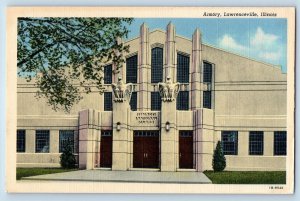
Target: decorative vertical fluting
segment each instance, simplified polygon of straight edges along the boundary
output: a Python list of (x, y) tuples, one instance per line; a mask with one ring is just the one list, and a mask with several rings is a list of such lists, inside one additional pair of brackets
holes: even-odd
[(173, 81), (175, 81), (177, 80), (176, 67), (176, 61), (177, 57), (176, 52), (175, 29), (174, 25), (170, 22), (167, 26), (166, 38), (165, 51), (165, 57), (164, 72), (164, 76), (163, 77), (165, 82), (168, 75), (169, 76), (170, 76)]
[(201, 73), (202, 59), (201, 54), (202, 48), (202, 44), (201, 33), (199, 29), (196, 29), (193, 35), (192, 42), (192, 51), (191, 80), (191, 110), (200, 109), (202, 105), (201, 88)]
[(138, 56), (138, 74), (139, 72), (138, 81), (139, 85), (138, 102), (137, 106), (138, 110), (149, 110), (150, 106), (150, 104), (148, 100), (150, 95), (149, 94), (149, 85), (148, 76), (150, 72), (150, 59), (151, 51), (150, 53), (149, 34), (149, 28), (145, 25), (147, 24), (143, 23), (140, 28), (140, 46)]

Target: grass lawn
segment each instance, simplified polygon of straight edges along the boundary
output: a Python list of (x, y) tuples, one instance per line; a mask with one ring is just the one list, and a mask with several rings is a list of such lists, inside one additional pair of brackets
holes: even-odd
[(71, 169), (53, 168), (17, 168), (16, 173), (16, 179), (19, 180), (23, 177), (33, 176), (47, 174), (60, 173), (62, 172), (75, 171), (79, 169)]
[(211, 180), (213, 184), (285, 184), (286, 182), (286, 172), (284, 171), (225, 171), (221, 172), (205, 171), (204, 174)]

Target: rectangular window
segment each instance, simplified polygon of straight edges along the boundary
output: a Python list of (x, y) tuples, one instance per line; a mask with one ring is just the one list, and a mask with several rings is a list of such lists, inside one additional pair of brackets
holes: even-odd
[(190, 60), (189, 56), (186, 56), (181, 54), (177, 54), (177, 82), (182, 83), (189, 83), (189, 66)]
[(112, 82), (112, 65), (108, 65), (104, 67), (104, 84), (111, 84)]
[(112, 136), (112, 130), (101, 130), (101, 136)]
[(222, 131), (221, 136), (222, 146), (224, 155), (237, 155), (238, 153), (238, 132), (236, 131)]
[(274, 134), (274, 155), (286, 155), (287, 143), (286, 144), (287, 138), (286, 131), (275, 131)]
[(211, 91), (203, 91), (203, 108), (207, 108), (211, 109)]
[(249, 136), (249, 155), (263, 155), (264, 147), (264, 132), (262, 131), (250, 131)]
[(151, 52), (151, 82), (154, 83), (162, 82), (163, 74), (163, 49), (161, 48), (155, 47), (157, 48), (153, 48)]
[(203, 64), (203, 82), (207, 83), (211, 83), (212, 81), (212, 64), (205, 62)]
[(25, 130), (17, 130), (17, 152), (25, 152), (26, 134)]
[(49, 130), (36, 130), (36, 142), (35, 146), (36, 145), (35, 149), (36, 153), (49, 153), (49, 146), (50, 134)]
[(129, 83), (137, 83), (137, 79), (138, 65), (138, 59), (137, 55), (130, 57), (126, 59), (126, 82)]
[(112, 111), (112, 93), (110, 92), (104, 92), (104, 111)]
[(189, 92), (187, 91), (181, 91), (178, 93), (177, 100), (177, 110), (188, 110), (189, 108)]
[(190, 131), (186, 130), (188, 131), (180, 130), (179, 132), (179, 136), (182, 137), (193, 137), (193, 131)]
[(151, 92), (151, 110), (154, 111), (160, 111), (161, 109), (161, 97), (159, 93), (160, 92)]
[(69, 141), (71, 148), (72, 146), (72, 151), (74, 154), (74, 131), (72, 130), (60, 130), (59, 133), (59, 153), (62, 153), (64, 149), (64, 148), (68, 142)]
[(130, 106), (132, 111), (136, 111), (137, 109), (137, 92), (132, 92), (131, 98), (130, 101)]

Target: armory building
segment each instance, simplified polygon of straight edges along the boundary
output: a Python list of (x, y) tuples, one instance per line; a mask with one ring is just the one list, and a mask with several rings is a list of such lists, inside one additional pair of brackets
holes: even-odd
[(226, 170), (286, 170), (286, 144), (287, 84), (286, 75), (276, 66), (264, 63), (228, 52), (202, 43), (201, 32), (197, 28), (192, 36), (192, 40), (176, 35), (174, 26), (170, 23), (165, 31), (157, 30), (150, 32), (145, 24), (141, 24), (139, 37), (125, 42), (130, 48), (130, 53), (126, 53), (126, 60), (119, 74), (113, 74), (114, 64), (108, 63), (104, 70), (104, 80), (105, 92), (101, 96), (95, 87), (91, 94), (84, 94), (83, 100), (72, 108), (68, 115), (61, 111), (54, 112), (44, 99), (35, 99), (36, 88), (34, 84), (18, 78), (17, 93), (17, 167), (58, 167), (62, 148), (67, 139), (72, 139), (74, 146), (74, 152), (78, 158), (79, 168), (86, 169), (139, 170), (180, 171), (202, 171), (212, 169), (212, 155), (217, 142), (221, 140), (227, 163)]

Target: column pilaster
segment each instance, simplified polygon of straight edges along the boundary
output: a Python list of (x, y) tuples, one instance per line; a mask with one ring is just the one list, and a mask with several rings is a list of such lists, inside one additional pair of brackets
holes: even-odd
[(203, 100), (201, 92), (201, 78), (202, 58), (202, 54), (201, 56), (202, 48), (202, 39), (201, 33), (199, 29), (196, 29), (193, 35), (192, 42), (192, 52), (191, 73), (191, 108), (192, 110), (201, 108)]
[(150, 57), (151, 53), (149, 41), (149, 28), (143, 23), (140, 28), (140, 44), (138, 56), (138, 74), (139, 72), (138, 80), (139, 86), (138, 101), (137, 106), (138, 110), (149, 110), (150, 107), (149, 98), (150, 95), (148, 75), (150, 74)]
[(167, 25), (166, 38), (165, 53), (165, 57), (164, 74), (163, 79), (164, 77), (164, 81), (166, 81), (168, 76), (174, 81), (178, 80), (177, 79), (176, 65), (177, 61), (176, 46), (176, 39), (175, 41), (176, 35), (174, 24), (170, 23)]

